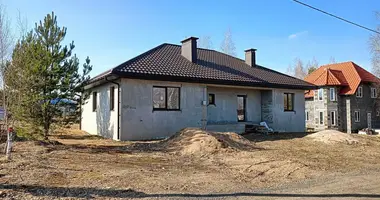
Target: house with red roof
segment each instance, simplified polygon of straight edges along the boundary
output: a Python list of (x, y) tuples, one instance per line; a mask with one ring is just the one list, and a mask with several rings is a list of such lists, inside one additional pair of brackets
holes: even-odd
[(246, 125), (252, 125), (264, 122), (275, 131), (294, 132), (305, 132), (305, 104), (304, 91), (316, 88), (316, 86), (305, 81), (286, 75), (256, 63), (256, 49), (249, 49), (245, 51), (245, 60), (210, 49), (197, 48), (197, 38), (191, 37), (182, 41), (180, 45), (164, 43), (151, 49), (144, 53), (100, 74), (89, 81), (85, 88), (89, 94), (89, 98), (82, 107), (81, 129), (93, 134), (97, 134), (117, 140), (142, 140), (169, 137), (185, 127), (197, 127), (213, 131), (226, 131), (243, 132)]
[(345, 62), (326, 65), (320, 67), (305, 78), (306, 81), (320, 87), (316, 90), (307, 90), (305, 93), (305, 115), (307, 128), (316, 130), (335, 129), (352, 133), (364, 128), (369, 128), (380, 127), (380, 111), (378, 93), (378, 86), (380, 79), (353, 62)]

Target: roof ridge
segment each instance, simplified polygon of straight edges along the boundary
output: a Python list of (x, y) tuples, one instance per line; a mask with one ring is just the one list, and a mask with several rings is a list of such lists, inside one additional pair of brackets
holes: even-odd
[(359, 78), (360, 80), (359, 85), (361, 81), (362, 83), (362, 78), (358, 72), (355, 66), (357, 66), (357, 64), (351, 61), (349, 62), (354, 68), (354, 70), (356, 74)]
[[(258, 65), (254, 67), (247, 64), (243, 59), (215, 50), (201, 48), (197, 48), (199, 56), (197, 62), (193, 63), (182, 56), (181, 49), (181, 45), (167, 43), (163, 43), (114, 67), (106, 71), (106, 74), (95, 77), (98, 80), (110, 74), (114, 74), (118, 77), (131, 78), (136, 78), (168, 81), (172, 81), (176, 80), (182, 82), (197, 82), (205, 81), (205, 83), (263, 86), (270, 86), (281, 88), (288, 88), (307, 89), (316, 87), (315, 85), (280, 72)], [(200, 62), (204, 60), (206, 62)]]
[(324, 67), (334, 65), (338, 65), (342, 64), (353, 63), (353, 61), (344, 61), (346, 62), (333, 63), (325, 64), (320, 66), (320, 67)]
[(357, 71), (357, 68), (359, 68), (359, 69), (364, 71), (374, 77), (380, 81), (379, 77), (378, 77), (374, 74), (368, 71), (364, 68), (360, 66), (353, 62), (353, 67), (354, 65), (355, 70), (359, 75), (360, 78), (363, 79)]
[(274, 70), (270, 68), (265, 67), (260, 65), (255, 65), (263, 69), (264, 70), (270, 71), (281, 75), (286, 76), (290, 78), (303, 81), (305, 83), (311, 84), (310, 83), (302, 79), (297, 78), (287, 74)]
[[(204, 50), (212, 51), (219, 52), (213, 49), (210, 49), (197, 47), (197, 49)], [(181, 47), (181, 45), (170, 43), (163, 43), (165, 44), (175, 46)]]
[(331, 73), (328, 67), (326, 69), (326, 74), (327, 72), (326, 76), (325, 85), (329, 84), (328, 83), (330, 73)]
[(111, 69), (111, 73), (114, 73), (116, 69), (122, 67), (127, 64), (127, 63), (132, 62), (152, 52), (158, 49), (163, 47), (164, 46), (169, 44), (170, 45), (169, 43), (163, 43), (145, 52), (126, 61)]
[(143, 53), (128, 60), (120, 64), (115, 67), (113, 67), (105, 71), (104, 71), (101, 73), (90, 79), (90, 82), (95, 80), (100, 77), (105, 76), (103, 75), (114, 73), (114, 70), (117, 68), (127, 64), (129, 62), (131, 62), (136, 59), (140, 58), (140, 57), (149, 53), (153, 50), (155, 50), (162, 46), (166, 45), (167, 44), (169, 43), (164, 43), (162, 44), (161, 44)]
[[(342, 83), (335, 75), (332, 71), (332, 70), (328, 68), (328, 72), (329, 70), (328, 76), (330, 73), (332, 77), (340, 84), (342, 84)], [(327, 79), (328, 81), (328, 78)]]
[[(197, 46), (197, 49), (204, 50), (212, 51), (218, 53), (228, 56), (234, 59), (238, 60), (242, 62), (247, 66), (245, 67), (253, 67), (245, 63), (245, 60), (242, 59), (225, 53), (220, 51), (218, 51), (214, 49), (198, 48)], [(261, 65), (256, 64), (256, 66), (257, 66), (263, 69), (263, 70), (267, 70), (275, 73), (289, 77), (295, 79), (300, 80), (306, 83), (308, 83), (307, 81), (300, 79), (297, 78), (280, 72), (263, 66)], [(181, 47), (181, 45), (169, 43), (167, 43), (167, 44), (175, 46)]]
[[(323, 72), (316, 78), (311, 82), (316, 82), (318, 79), (319, 81), (319, 79), (326, 71), (327, 70), (323, 70)], [(321, 68), (323, 67), (322, 65)]]

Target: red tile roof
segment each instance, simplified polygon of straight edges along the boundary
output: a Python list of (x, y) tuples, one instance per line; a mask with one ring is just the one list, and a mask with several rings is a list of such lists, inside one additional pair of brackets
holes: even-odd
[[(320, 86), (342, 86), (341, 91), (340, 89), (340, 94), (345, 95), (351, 95), (355, 93), (357, 88), (361, 82), (365, 82), (380, 83), (380, 79), (374, 75), (364, 69), (353, 62), (346, 62), (342, 63), (332, 64), (322, 66), (310, 74), (305, 78), (305, 81)], [(305, 97), (314, 97), (314, 91), (308, 91), (305, 93)]]

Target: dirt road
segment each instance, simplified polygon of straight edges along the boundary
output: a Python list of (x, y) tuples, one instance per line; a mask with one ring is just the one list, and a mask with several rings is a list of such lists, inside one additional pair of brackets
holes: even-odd
[(356, 172), (331, 176), (322, 177), (310, 180), (287, 184), (275, 188), (257, 189), (250, 191), (226, 193), (204, 194), (193, 194), (189, 193), (179, 194), (146, 194), (139, 197), (145, 199), (154, 199), (158, 198), (167, 199), (235, 199), (243, 200), (254, 199), (282, 200), (283, 199), (287, 200), (304, 199), (312, 200), (335, 199), (380, 199), (380, 171), (359, 171), (361, 172)]
[[(157, 142), (119, 142), (105, 139), (70, 130), (53, 136), (51, 142), (37, 141), (15, 142), (12, 162), (0, 161), (0, 198), (9, 199), (332, 199), (380, 199), (380, 136), (354, 136), (360, 143), (350, 144), (343, 143), (329, 144), (318, 142), (303, 135), (291, 134), (268, 136), (253, 136), (249, 139), (255, 142), (251, 144), (237, 136), (221, 135), (215, 140), (213, 135), (198, 133), (179, 136), (161, 145)], [(252, 145), (252, 149), (238, 149)], [(162, 145), (169, 148), (162, 149)], [(226, 143), (219, 144), (220, 140)]]

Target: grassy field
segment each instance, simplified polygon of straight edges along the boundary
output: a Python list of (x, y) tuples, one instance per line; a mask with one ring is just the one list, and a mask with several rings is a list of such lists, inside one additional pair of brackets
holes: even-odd
[(380, 168), (380, 136), (353, 136), (361, 142), (350, 145), (342, 143), (334, 144), (326, 144), (305, 138), (305, 134), (292, 134), (267, 136), (261, 135), (250, 135), (246, 136), (252, 143), (253, 148), (244, 150), (219, 151), (207, 154), (183, 155), (179, 153), (182, 147), (168, 151), (154, 148), (160, 141), (144, 142), (118, 142), (86, 134), (78, 130), (72, 129), (64, 129), (49, 138), (53, 142), (31, 141), (16, 142), (14, 147), (13, 158), (12, 162), (0, 161), (0, 197), (20, 199), (93, 198), (100, 199), (146, 197), (147, 198), (176, 193), (203, 194), (229, 193), (257, 188), (265, 188), (274, 187), (293, 182), (324, 176), (331, 176), (356, 171), (362, 171)]

